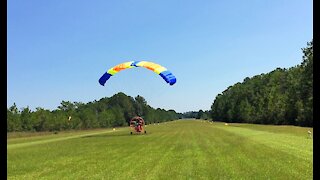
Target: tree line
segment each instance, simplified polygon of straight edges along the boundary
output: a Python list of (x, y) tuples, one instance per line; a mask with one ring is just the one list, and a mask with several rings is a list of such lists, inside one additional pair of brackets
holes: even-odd
[(217, 95), (211, 107), (211, 116), (215, 121), (236, 122), (285, 125), (313, 126), (313, 40), (307, 43), (307, 47), (302, 49), (303, 55), (301, 64), (295, 66), (288, 69), (282, 68), (278, 68), (266, 74), (262, 74), (251, 77), (253, 78), (246, 77), (242, 83), (237, 83), (229, 87), (220, 94)]
[(203, 111), (201, 108), (199, 111), (192, 111), (184, 112), (181, 117), (182, 118), (187, 118), (200, 119), (209, 120), (207, 119), (211, 118), (211, 111), (207, 110)]
[(87, 103), (62, 101), (58, 108), (52, 111), (38, 107), (35, 111), (31, 111), (29, 107), (23, 108), (19, 111), (15, 103), (11, 107), (7, 108), (7, 132), (24, 131), (56, 131), (74, 129), (107, 128), (110, 127), (127, 126), (131, 118), (138, 115), (144, 118), (146, 124), (168, 121), (177, 119), (183, 115), (172, 110), (166, 110), (158, 108), (156, 109), (148, 105), (144, 97), (139, 95), (134, 98), (121, 92), (109, 97), (101, 98), (100, 100)]

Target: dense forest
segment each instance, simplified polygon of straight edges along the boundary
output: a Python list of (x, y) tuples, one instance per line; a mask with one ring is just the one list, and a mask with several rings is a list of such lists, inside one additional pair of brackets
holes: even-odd
[(38, 107), (35, 111), (31, 111), (29, 107), (23, 108), (19, 111), (15, 103), (7, 109), (7, 132), (22, 131), (56, 131), (72, 129), (106, 128), (110, 127), (127, 126), (131, 118), (138, 115), (144, 118), (146, 124), (157, 122), (162, 122), (177, 119), (182, 117), (182, 113), (177, 113), (173, 110), (155, 109), (148, 105), (145, 99), (139, 95), (134, 98), (120, 92), (109, 98), (105, 97), (97, 101), (86, 103), (63, 101), (61, 103), (56, 110), (51, 111)]
[(302, 63), (294, 67), (288, 69), (282, 68), (278, 68), (273, 71), (266, 74), (257, 75), (251, 78), (246, 77), (242, 83), (237, 83), (229, 87), (220, 94), (217, 95), (211, 107), (211, 117), (216, 121), (253, 123), (287, 125), (313, 126), (313, 40), (307, 43), (307, 47), (302, 49), (303, 52)]

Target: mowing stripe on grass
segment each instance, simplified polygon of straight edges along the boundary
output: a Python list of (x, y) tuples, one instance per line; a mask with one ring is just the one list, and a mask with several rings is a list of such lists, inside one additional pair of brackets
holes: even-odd
[[(219, 128), (226, 131), (249, 138), (257, 143), (262, 144), (290, 153), (298, 158), (307, 159), (308, 159), (312, 158), (313, 154), (313, 140), (306, 137), (301, 137), (295, 136), (288, 134), (282, 134), (265, 131), (250, 129), (239, 127), (234, 127), (230, 126), (226, 127), (220, 126), (215, 126), (215, 128)], [(289, 149), (290, 151), (287, 150)]]
[(61, 141), (70, 139), (83, 137), (88, 136), (96, 135), (100, 134), (111, 133), (115, 131), (103, 131), (101, 132), (91, 133), (87, 134), (73, 135), (65, 137), (54, 138), (50, 139), (41, 140), (28, 142), (13, 144), (7, 144), (7, 149), (10, 149), (24, 147), (34, 145), (42, 144), (52, 142)]

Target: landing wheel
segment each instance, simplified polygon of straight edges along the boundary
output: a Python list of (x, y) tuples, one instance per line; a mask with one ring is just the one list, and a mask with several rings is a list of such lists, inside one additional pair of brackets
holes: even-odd
[(131, 135), (134, 133), (130, 132)]
[(145, 134), (148, 132), (144, 131)]

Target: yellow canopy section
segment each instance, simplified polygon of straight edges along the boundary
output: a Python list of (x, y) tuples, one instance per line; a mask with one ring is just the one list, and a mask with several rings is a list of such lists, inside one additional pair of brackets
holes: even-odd
[(158, 64), (150, 62), (144, 61), (140, 61), (140, 62), (136, 64), (137, 65), (135, 66), (144, 67), (155, 72), (155, 73), (160, 74), (162, 72), (167, 70), (166, 68)]
[(135, 61), (129, 61), (131, 62), (127, 62), (114, 66), (114, 67), (109, 69), (107, 72), (112, 75), (113, 75), (121, 71), (122, 70), (129, 68), (133, 68), (134, 67), (130, 65)]

